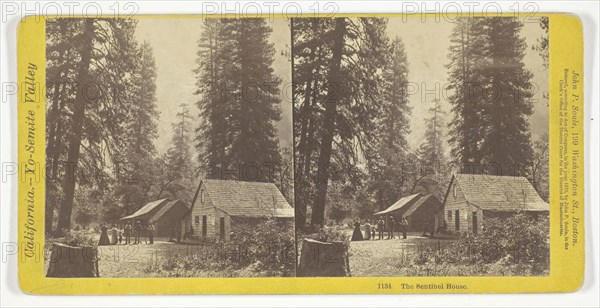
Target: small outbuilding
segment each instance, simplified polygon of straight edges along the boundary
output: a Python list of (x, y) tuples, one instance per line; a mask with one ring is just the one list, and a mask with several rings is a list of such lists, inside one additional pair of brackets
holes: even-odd
[(182, 229), (182, 221), (185, 216), (189, 211), (188, 205), (179, 200), (174, 200), (168, 202), (161, 207), (152, 217), (150, 221), (154, 223), (156, 229), (155, 236), (164, 237), (170, 237), (173, 233), (174, 230), (177, 235)]
[(518, 212), (525, 212), (533, 216), (549, 214), (549, 204), (543, 201), (532, 185), (525, 177), (515, 176), (498, 176), (482, 174), (453, 174), (444, 199), (444, 213), (448, 231), (475, 234), (480, 233), (487, 217), (506, 217)]
[(121, 221), (140, 221), (144, 227), (148, 226), (150, 222), (153, 222), (156, 228), (155, 236), (160, 237), (170, 237), (174, 229), (177, 235), (182, 229), (182, 220), (189, 211), (189, 209), (181, 200), (175, 200), (161, 199), (149, 203), (134, 213), (125, 217), (121, 218)]
[(289, 221), (291, 229), (293, 228), (294, 210), (290, 205), (276, 186), (272, 183), (205, 179), (200, 182), (192, 207), (184, 221), (186, 233), (190, 234), (197, 238), (211, 240), (229, 240), (231, 236), (231, 229), (234, 224), (245, 225), (250, 228), (254, 225), (270, 218)]
[(408, 232), (423, 232), (425, 227), (428, 226), (434, 230), (438, 228), (437, 214), (442, 210), (442, 203), (432, 194), (424, 195), (418, 193), (412, 195), (406, 196), (402, 198), (383, 211), (374, 213), (375, 216), (382, 216), (387, 220), (392, 215), (397, 222), (402, 217), (406, 218), (408, 222)]
[(169, 200), (165, 198), (147, 203), (147, 204), (132, 214), (121, 218), (121, 221), (140, 221), (145, 224), (149, 223), (150, 218), (154, 216)]

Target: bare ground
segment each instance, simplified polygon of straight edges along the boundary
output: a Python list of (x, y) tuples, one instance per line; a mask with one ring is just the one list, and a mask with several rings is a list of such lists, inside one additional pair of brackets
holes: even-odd
[[(423, 237), (420, 233), (409, 233), (406, 239), (401, 239), (396, 232), (394, 239), (387, 239), (387, 231), (383, 240), (372, 240), (356, 241), (350, 242), (349, 257), (350, 268), (352, 276), (368, 276), (372, 277), (393, 276), (411, 276), (418, 275), (410, 265), (412, 259), (420, 246), (427, 245), (435, 245), (438, 243), (449, 243), (452, 239), (438, 237), (433, 239), (427, 237)], [(348, 235), (351, 237), (353, 229), (347, 229)]]

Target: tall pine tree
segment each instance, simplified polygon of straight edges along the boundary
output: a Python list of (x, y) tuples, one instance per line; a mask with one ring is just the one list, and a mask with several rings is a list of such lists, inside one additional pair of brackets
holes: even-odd
[(373, 156), (375, 157), (369, 167), (371, 181), (369, 185), (375, 199), (377, 208), (382, 209), (392, 204), (402, 196), (407, 180), (405, 173), (407, 164), (407, 146), (406, 135), (410, 132), (409, 125), (409, 117), (411, 113), (411, 109), (408, 103), (408, 61), (402, 40), (396, 36), (391, 45), (389, 52), (389, 64), (384, 71), (383, 78), (383, 95), (380, 103), (382, 107), (376, 131), (379, 141)]
[[(50, 169), (51, 177), (56, 180), (48, 187), (47, 200), (50, 208), (58, 207), (58, 231), (63, 231), (71, 228), (74, 204), (84, 206), (88, 200), (93, 200), (97, 204), (101, 203), (101, 199), (111, 191), (110, 187), (115, 183), (110, 170), (124, 148), (126, 132), (125, 125), (129, 108), (128, 85), (133, 74), (137, 45), (134, 36), (136, 21), (129, 19), (56, 19), (50, 20), (47, 35), (49, 39), (47, 81), (50, 88), (47, 94), (48, 102), (48, 157), (51, 161)], [(53, 229), (53, 217), (46, 217), (46, 231)], [(81, 196), (86, 191), (93, 195)], [(86, 190), (85, 186), (94, 187)]]
[[(156, 84), (156, 66), (151, 45), (145, 41), (139, 48), (135, 62), (135, 70), (132, 76), (129, 93), (131, 105), (126, 126), (127, 133), (123, 152), (118, 162), (116, 195), (121, 199), (119, 203), (123, 206), (124, 214), (129, 214), (134, 212), (150, 201), (152, 191), (156, 183), (154, 161), (156, 154), (154, 142), (157, 137), (157, 122), (159, 114), (157, 109)], [(121, 216), (116, 213), (116, 217)], [(117, 210), (113, 207), (113, 211)]]
[(268, 38), (272, 30), (265, 19), (254, 18), (242, 19), (215, 19), (207, 22), (200, 39), (196, 73), (199, 99), (197, 103), (202, 121), (197, 133), (197, 147), (201, 154), (201, 164), (212, 168), (216, 167), (221, 169), (211, 173), (213, 177), (220, 177), (224, 169), (237, 169), (237, 180), (258, 181), (274, 181), (272, 171), (280, 163), (279, 142), (276, 124), (281, 118), (279, 90), (281, 80), (275, 74), (272, 68), (275, 50)]
[(482, 172), (482, 166), (489, 172), (504, 174), (524, 175), (525, 166), (529, 166), (532, 156), (528, 119), (532, 112), (530, 84), (531, 73), (525, 69), (523, 61), (526, 47), (524, 40), (519, 36), (523, 24), (515, 18), (504, 17), (463, 18), (456, 24), (452, 34), (449, 58), (449, 81), (448, 88), (452, 93), (449, 98), (454, 116), (450, 126), (450, 141), (453, 146), (452, 155), (462, 172)]
[(451, 154), (454, 162), (462, 172), (468, 172), (473, 166), (481, 163), (482, 157), (480, 150), (480, 146), (483, 137), (481, 131), (482, 124), (481, 119), (483, 106), (482, 90), (486, 84), (479, 73), (479, 67), (487, 60), (484, 56), (486, 40), (481, 18), (460, 18), (455, 25), (450, 38), (451, 42), (449, 57), (450, 62), (447, 66), (449, 70), (449, 80), (447, 88), (451, 93), (448, 98), (451, 105), (454, 117), (450, 124), (449, 141), (453, 146)]
[(327, 200), (330, 180), (337, 182), (343, 191), (349, 191), (349, 187), (358, 187), (364, 183), (364, 172), (359, 166), (366, 161), (373, 159), (373, 149), (378, 143), (376, 134), (372, 133), (377, 125), (375, 120), (381, 113), (382, 77), (389, 45), (385, 31), (388, 20), (381, 18), (317, 18), (313, 19), (293, 19), (292, 24), (294, 67), (294, 103), (296, 158), (296, 218), (298, 227), (304, 227), (309, 209), (312, 210), (310, 223), (315, 226), (324, 224)]
[(528, 120), (533, 111), (531, 85), (532, 74), (525, 67), (523, 60), (525, 54), (526, 46), (524, 38), (520, 37), (520, 31), (523, 25), (517, 18), (494, 17), (485, 19), (488, 41), (486, 47), (487, 65), (482, 66), (482, 75), (489, 84), (488, 90), (485, 94), (482, 120), (485, 124), (482, 129), (484, 136), (481, 145), (481, 151), (484, 163), (489, 164), (492, 172), (502, 175), (526, 175), (526, 170), (531, 163), (533, 156), (530, 129)]
[(176, 115), (178, 120), (172, 124), (173, 132), (171, 143), (163, 160), (166, 168), (164, 176), (169, 180), (164, 188), (159, 192), (158, 198), (165, 198), (164, 192), (169, 192), (168, 197), (172, 199), (180, 199), (186, 202), (191, 202), (195, 172), (194, 168), (193, 157), (191, 150), (191, 129), (192, 123), (189, 108), (187, 104), (183, 103), (179, 105), (179, 110)]
[(429, 167), (436, 174), (445, 163), (446, 160), (444, 152), (443, 139), (444, 135), (443, 128), (444, 123), (443, 119), (445, 112), (443, 111), (439, 100), (435, 99), (433, 102), (433, 106), (428, 110), (430, 117), (425, 119), (426, 131), (425, 131), (423, 143), (419, 147), (419, 153), (420, 159), (424, 165)]

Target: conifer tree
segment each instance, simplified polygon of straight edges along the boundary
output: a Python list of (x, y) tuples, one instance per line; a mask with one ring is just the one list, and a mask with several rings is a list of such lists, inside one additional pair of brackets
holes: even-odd
[(445, 158), (443, 142), (443, 135), (444, 137), (443, 128), (444, 123), (443, 120), (444, 112), (438, 99), (433, 100), (433, 106), (428, 110), (430, 117), (425, 119), (426, 130), (424, 135), (424, 139), (419, 148), (419, 154), (422, 164), (429, 167), (428, 168), (436, 174), (445, 163)]
[(452, 155), (462, 172), (481, 172), (482, 168), (475, 168), (472, 166), (484, 166), (487, 172), (508, 175), (524, 175), (533, 155), (531, 144), (528, 119), (532, 112), (530, 84), (531, 74), (524, 66), (523, 59), (526, 47), (524, 39), (519, 35), (523, 24), (515, 18), (503, 17), (487, 17), (485, 18), (462, 18), (456, 25), (452, 34), (448, 68), (450, 77), (448, 89), (452, 92), (449, 98), (454, 116), (450, 126), (450, 141), (453, 146)]
[(193, 173), (192, 162), (192, 158), (190, 146), (190, 128), (191, 124), (190, 117), (190, 112), (187, 104), (183, 103), (179, 105), (179, 110), (177, 113), (177, 122), (172, 124), (173, 132), (171, 144), (166, 154), (167, 161), (166, 162), (169, 167), (169, 173), (175, 178), (190, 178)]
[(489, 171), (505, 175), (526, 175), (526, 170), (531, 163), (533, 156), (530, 129), (528, 120), (533, 111), (531, 86), (530, 82), (532, 75), (525, 67), (523, 60), (526, 48), (525, 40), (519, 35), (523, 24), (516, 18), (495, 17), (484, 20), (489, 39), (486, 50), (487, 65), (482, 66), (482, 75), (490, 84), (491, 91), (487, 91), (485, 98), (482, 119), (485, 125), (482, 130), (484, 135), (481, 145), (481, 152), (485, 163), (489, 164), (496, 171)]
[[(274, 181), (272, 170), (281, 162), (276, 125), (281, 118), (279, 91), (280, 79), (276, 76), (272, 67), (275, 49), (268, 39), (272, 30), (265, 19), (252, 18), (242, 19), (215, 19), (207, 22), (200, 39), (196, 72), (198, 88), (196, 94), (200, 96), (197, 105), (200, 111), (201, 124), (197, 132), (197, 149), (202, 153), (200, 157), (201, 164), (210, 168), (239, 169), (237, 180), (260, 181)], [(218, 177), (222, 174), (218, 171), (211, 174)], [(242, 170), (254, 170), (248, 174)]]
[(329, 181), (335, 181), (343, 187), (358, 187), (364, 184), (364, 171), (359, 167), (361, 159), (369, 161), (374, 158), (374, 149), (378, 143), (376, 134), (372, 134), (376, 127), (377, 120), (381, 113), (382, 76), (389, 44), (385, 31), (388, 20), (381, 18), (318, 18), (314, 19), (294, 19), (292, 22), (294, 58), (294, 97), (296, 158), (296, 209), (297, 227), (304, 227), (308, 210), (311, 210), (311, 224), (315, 226), (324, 225)]
[(449, 141), (453, 145), (451, 153), (454, 164), (463, 172), (469, 172), (473, 165), (481, 164), (482, 156), (479, 149), (483, 137), (480, 130), (482, 126), (481, 120), (483, 105), (482, 93), (486, 83), (479, 73), (479, 69), (487, 60), (484, 56), (484, 50), (487, 39), (483, 30), (482, 18), (460, 18), (455, 25), (450, 38), (451, 42), (449, 57), (450, 63), (446, 66), (449, 70), (449, 81), (447, 87), (450, 93), (448, 100), (452, 106), (452, 112), (454, 117), (450, 123)]
[(120, 170), (117, 170), (117, 186), (116, 193), (124, 208), (124, 214), (132, 213), (150, 201), (150, 194), (155, 185), (156, 180), (154, 160), (156, 155), (154, 142), (157, 137), (157, 122), (159, 114), (156, 103), (156, 66), (151, 45), (145, 41), (139, 48), (135, 62), (135, 70), (131, 80), (131, 91), (129, 91), (131, 106), (129, 110), (128, 121), (125, 125), (127, 133), (123, 152), (121, 158), (118, 162)]
[[(131, 79), (134, 73), (138, 48), (134, 36), (136, 21), (129, 19), (58, 19), (49, 20), (46, 34), (49, 39), (47, 84), (51, 86), (47, 94), (48, 102), (48, 142), (47, 147), (52, 184), (48, 186), (47, 202), (50, 208), (54, 207), (58, 208), (57, 230), (61, 232), (71, 228), (74, 207), (85, 209), (93, 199), (95, 204), (103, 204), (103, 199), (109, 198), (115, 180), (111, 170), (122, 155), (127, 139), (126, 123), (129, 119), (130, 109)], [(50, 214), (47, 218), (46, 232), (53, 230), (52, 218)]]
[(405, 185), (407, 180), (405, 172), (408, 161), (406, 161), (407, 147), (406, 135), (410, 132), (409, 125), (409, 117), (412, 111), (408, 103), (408, 64), (407, 57), (402, 40), (396, 37), (391, 44), (389, 54), (389, 63), (384, 71), (383, 78), (384, 85), (383, 90), (383, 98), (380, 103), (382, 108), (377, 127), (376, 134), (379, 138), (372, 162), (369, 167), (371, 181), (369, 185), (374, 196), (377, 208), (383, 208), (392, 204), (400, 198), (405, 189)]
[(169, 180), (164, 186), (159, 193), (158, 198), (164, 198), (163, 192), (168, 192), (171, 199), (180, 199), (185, 202), (191, 202), (193, 191), (190, 189), (196, 181), (194, 180), (195, 172), (191, 147), (191, 118), (189, 108), (187, 104), (183, 103), (179, 105), (177, 114), (177, 122), (172, 124), (173, 129), (173, 133), (170, 146), (164, 156), (163, 161), (165, 165), (163, 176)]

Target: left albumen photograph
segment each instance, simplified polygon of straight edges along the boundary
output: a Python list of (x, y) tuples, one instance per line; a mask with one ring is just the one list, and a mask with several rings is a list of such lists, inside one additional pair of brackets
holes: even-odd
[(291, 85), (290, 26), (285, 19), (238, 18), (233, 19), (180, 17), (159, 18), (142, 17), (133, 19), (50, 18), (46, 23), (46, 148), (45, 269), (48, 277), (295, 277), (294, 191)]

